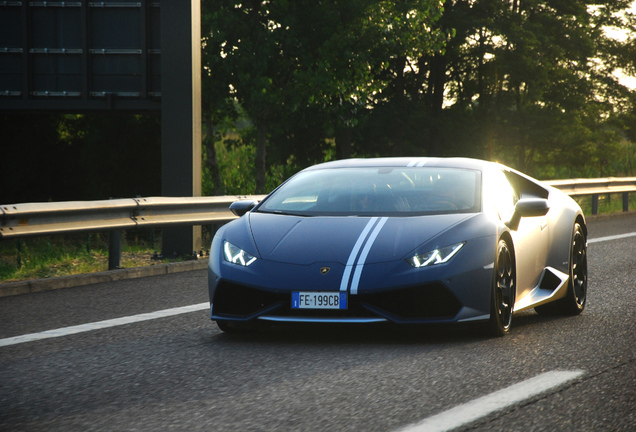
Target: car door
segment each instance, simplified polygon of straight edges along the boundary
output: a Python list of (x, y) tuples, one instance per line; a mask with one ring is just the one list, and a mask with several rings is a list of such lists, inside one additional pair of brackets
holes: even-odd
[[(517, 302), (531, 292), (539, 283), (542, 272), (546, 264), (549, 243), (548, 220), (546, 215), (536, 217), (522, 217), (517, 229), (511, 231), (515, 251), (516, 273), (517, 280), (516, 297)], [(510, 220), (516, 203), (520, 198), (529, 197), (527, 191), (516, 189), (512, 186), (508, 176), (515, 176), (514, 172), (505, 174), (501, 171), (497, 171), (496, 176), (497, 199), (495, 205), (500, 217), (503, 222)], [(515, 185), (521, 182), (514, 182)]]

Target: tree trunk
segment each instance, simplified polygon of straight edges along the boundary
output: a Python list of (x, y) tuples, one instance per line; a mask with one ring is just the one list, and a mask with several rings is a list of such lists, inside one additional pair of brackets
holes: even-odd
[(352, 128), (345, 125), (344, 127), (337, 129), (335, 133), (336, 147), (336, 155), (338, 159), (346, 159), (351, 157), (352, 151)]
[(224, 186), (220, 174), (214, 140), (213, 123), (210, 116), (204, 116), (204, 122), (206, 131), (206, 135), (203, 141), (206, 153), (206, 166), (210, 172), (213, 183), (213, 193), (215, 196), (224, 195)]
[(268, 124), (264, 121), (257, 121), (257, 146), (255, 166), (256, 174), (256, 193), (266, 193), (266, 151), (268, 132)]
[(405, 83), (404, 70), (406, 66), (406, 56), (402, 56), (396, 60), (396, 71), (397, 75), (394, 81), (395, 83), (395, 111), (396, 115), (394, 123), (394, 127), (393, 140), (394, 144), (393, 153), (394, 156), (402, 156), (404, 153), (405, 128), (408, 121), (406, 119), (408, 115), (407, 113), (405, 99)]
[(429, 142), (427, 148), (427, 156), (439, 156), (441, 147), (442, 135), (442, 116), (444, 97), (444, 92), (446, 80), (446, 56), (442, 54), (437, 54), (432, 58), (429, 85), (429, 89), (432, 89), (431, 108), (431, 122), (429, 138)]

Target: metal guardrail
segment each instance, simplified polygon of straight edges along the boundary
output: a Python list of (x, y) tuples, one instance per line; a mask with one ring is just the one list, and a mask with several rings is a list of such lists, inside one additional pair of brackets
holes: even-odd
[(557, 188), (571, 196), (592, 195), (610, 193), (623, 193), (636, 192), (636, 177), (624, 177), (620, 178), (608, 178), (586, 179), (578, 179), (556, 180), (545, 181), (543, 182)]
[(53, 202), (0, 205), (0, 239), (89, 231), (118, 230), (134, 228), (148, 228), (181, 225), (202, 225), (216, 223), (224, 223), (236, 218), (229, 209), (230, 203), (242, 199), (262, 199), (265, 195), (251, 196), (185, 197), (156, 197), (76, 202)]
[[(116, 234), (125, 229), (162, 227), (180, 225), (203, 225), (229, 222), (237, 217), (229, 210), (230, 203), (242, 199), (262, 200), (266, 195), (244, 196), (188, 197), (156, 197), (74, 202), (29, 203), (21, 204), (0, 205), (0, 240), (14, 238), (75, 232), (110, 231)], [(623, 193), (623, 211), (629, 211), (629, 193), (636, 193), (636, 177), (620, 178), (578, 179), (545, 181), (545, 183), (557, 188), (572, 196), (592, 195), (592, 214), (598, 214), (599, 195)], [(109, 267), (118, 268), (121, 247), (116, 235), (111, 235), (111, 249), (108, 253), (117, 259), (109, 260)]]
[(0, 239), (21, 238), (32, 236), (83, 232), (110, 231), (108, 261), (109, 270), (120, 268), (121, 256), (121, 234), (123, 229), (142, 228), (150, 228), (183, 225), (202, 225), (228, 222), (237, 217), (228, 209), (231, 203), (241, 199), (261, 200), (265, 195), (252, 196), (182, 197), (156, 197), (76, 202), (53, 202), (0, 205)]
[(592, 215), (597, 215), (599, 206), (599, 196), (605, 194), (614, 194), (621, 193), (623, 210), (625, 212), (629, 211), (629, 193), (636, 192), (636, 177), (627, 177), (613, 178), (581, 179), (553, 180), (543, 182), (559, 189), (570, 196), (592, 196)]
[[(134, 228), (147, 228), (180, 225), (201, 225), (217, 223), (225, 223), (236, 218), (229, 209), (230, 203), (242, 199), (262, 200), (266, 195), (256, 195), (242, 196), (231, 196), (201, 197), (155, 197), (75, 202), (55, 202), (0, 205), (0, 239), (88, 231), (118, 230)], [(628, 194), (636, 192), (636, 177), (614, 178), (554, 180), (544, 182), (572, 196), (592, 195), (593, 199), (597, 195), (623, 193), (623, 210), (627, 211), (629, 205)], [(593, 206), (592, 214), (596, 214), (598, 209)]]

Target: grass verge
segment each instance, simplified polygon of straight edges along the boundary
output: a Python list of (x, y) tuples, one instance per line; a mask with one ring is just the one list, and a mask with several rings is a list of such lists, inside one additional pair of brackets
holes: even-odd
[[(92, 233), (90, 234), (72, 234), (4, 240), (0, 241), (0, 283), (91, 273), (108, 270), (109, 233)], [(122, 253), (120, 267), (125, 268), (148, 266), (163, 263), (183, 261), (185, 258), (175, 258), (165, 259), (157, 256), (157, 251), (161, 251), (161, 236), (154, 232), (145, 232), (133, 230), (122, 232)]]
[[(622, 193), (617, 194), (607, 194), (599, 195), (598, 211), (598, 215), (607, 214), (619, 213), (623, 211), (623, 202)], [(586, 217), (593, 215), (592, 214), (592, 196), (582, 196), (574, 198), (583, 211)], [(636, 209), (636, 193), (631, 193), (629, 196), (629, 209)]]

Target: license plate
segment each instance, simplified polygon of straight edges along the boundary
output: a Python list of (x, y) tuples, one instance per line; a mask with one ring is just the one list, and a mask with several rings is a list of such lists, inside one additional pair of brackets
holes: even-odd
[(347, 309), (347, 292), (292, 292), (292, 309)]

